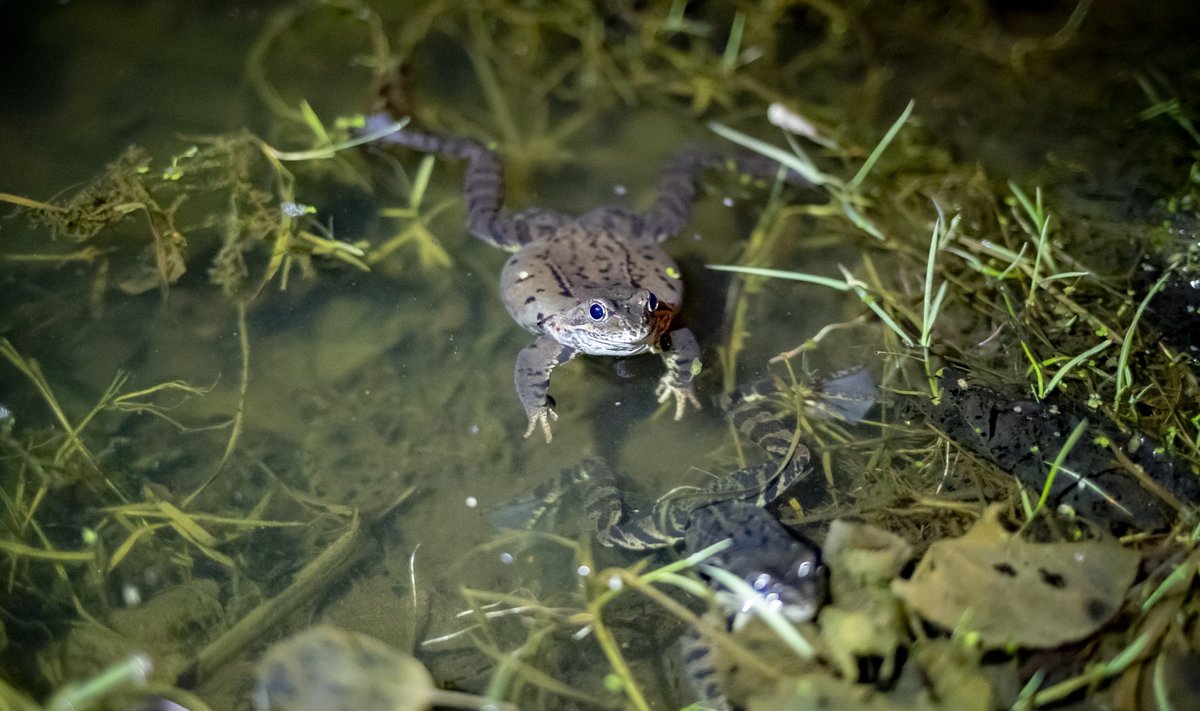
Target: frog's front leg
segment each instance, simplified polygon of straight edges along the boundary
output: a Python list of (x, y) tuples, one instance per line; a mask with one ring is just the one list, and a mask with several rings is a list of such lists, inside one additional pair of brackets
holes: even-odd
[(667, 334), (659, 345), (667, 371), (662, 378), (656, 390), (659, 403), (665, 402), (673, 396), (675, 400), (675, 420), (681, 419), (688, 403), (700, 410), (701, 406), (694, 393), (692, 383), (694, 376), (700, 372), (701, 364), (699, 359), (700, 348), (693, 334), (687, 328), (681, 328)]
[(548, 444), (552, 439), (550, 421), (559, 419), (553, 409), (554, 401), (548, 394), (551, 371), (556, 367), (573, 359), (580, 351), (555, 341), (552, 337), (542, 335), (521, 351), (517, 359), (514, 377), (516, 389), (528, 417), (528, 427), (524, 435), (527, 439), (539, 425)]

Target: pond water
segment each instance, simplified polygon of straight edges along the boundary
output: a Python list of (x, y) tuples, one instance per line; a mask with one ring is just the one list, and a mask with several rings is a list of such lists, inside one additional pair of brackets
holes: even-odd
[[(94, 2), (2, 5), (0, 106), (0, 271), (0, 462), (5, 570), (0, 680), (36, 700), (140, 651), (154, 660), (156, 682), (185, 689), (215, 709), (246, 708), (254, 661), (271, 643), (318, 620), (372, 635), (426, 663), (438, 685), (546, 708), (682, 707), (690, 700), (670, 647), (685, 625), (647, 599), (624, 595), (607, 618), (646, 698), (629, 695), (581, 622), (600, 567), (632, 565), (645, 556), (587, 546), (587, 521), (559, 517), (560, 543), (502, 533), (488, 515), (589, 456), (605, 456), (643, 504), (677, 486), (702, 486), (744, 461), (717, 400), (729, 388), (790, 371), (770, 358), (808, 343), (789, 367), (821, 374), (862, 365), (889, 391), (927, 388), (928, 351), (897, 336), (919, 337), (926, 252), (938, 208), (961, 217), (962, 244), (944, 253), (998, 260), (1025, 248), (1009, 179), (1031, 195), (1040, 186), (1054, 215), (1050, 269), (1095, 274), (1097, 318), (1124, 335), (1136, 302), (1123, 301), (1142, 254), (1192, 254), (1197, 232), (1186, 176), (1197, 149), (1180, 121), (1138, 114), (1154, 103), (1142, 87), (1189, 100), (1197, 84), (1196, 12), (1086, 4), (916, 3), (902, 11), (869, 3), (710, 3), (646, 9), (635, 3), (402, 3), (383, 9), (368, 3)], [(554, 371), (554, 442), (522, 437), (526, 421), (511, 381), (515, 356), (533, 337), (511, 321), (496, 293), (506, 256), (467, 233), (459, 162), (355, 146), (328, 157), (288, 156), (344, 138), (335, 121), (373, 110), (381, 84), (424, 127), (495, 142), (508, 170), (508, 205), (579, 213), (607, 204), (646, 207), (671, 153), (690, 144), (735, 150), (706, 127), (714, 120), (787, 148), (765, 117), (774, 97), (814, 123), (825, 145), (803, 142), (825, 173), (850, 180), (911, 99), (916, 111), (847, 202), (871, 224), (856, 224), (830, 195), (709, 174), (687, 230), (663, 245), (679, 261), (689, 293), (681, 318), (701, 340), (705, 367), (696, 384), (703, 408), (676, 421), (655, 399), (659, 358), (580, 358)], [(884, 525), (922, 550), (933, 540), (967, 531), (990, 500), (1020, 507), (1011, 479), (982, 480), (964, 460), (957, 497), (945, 498), (951, 445), (926, 429), (825, 428), (816, 424), (824, 471), (840, 494), (823, 520), (850, 513)], [(965, 266), (967, 258), (938, 269), (938, 282), (953, 284), (933, 351), (1011, 381), (1031, 379), (1021, 347), (1037, 349), (1049, 375), (1105, 335), (1076, 312), (1006, 320), (1002, 304), (1034, 298)], [(1179, 417), (1142, 425), (1157, 440), (1175, 422), (1179, 441), (1196, 441), (1195, 371), (1166, 354)], [(806, 282), (739, 278), (705, 265), (736, 264), (859, 279), (865, 294)], [(1070, 392), (1111, 394), (1112, 381), (1089, 374)], [(1042, 289), (1074, 305), (1064, 279)], [(883, 325), (867, 303), (882, 304), (896, 327)], [(1150, 340), (1135, 348), (1156, 369)], [(428, 188), (410, 205), (425, 168)]]

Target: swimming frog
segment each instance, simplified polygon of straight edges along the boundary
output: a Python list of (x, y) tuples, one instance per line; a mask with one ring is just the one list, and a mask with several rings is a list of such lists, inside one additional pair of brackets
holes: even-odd
[[(468, 160), (464, 181), (470, 232), (486, 243), (513, 253), (501, 271), (500, 297), (514, 320), (537, 338), (518, 355), (514, 383), (528, 419), (525, 437), (540, 429), (548, 443), (552, 438), (550, 423), (558, 418), (549, 391), (551, 371), (579, 355), (630, 356), (653, 351), (662, 355), (666, 370), (655, 392), (660, 402), (674, 401), (675, 419), (681, 419), (688, 405), (701, 408), (693, 389), (693, 378), (700, 372), (699, 345), (688, 328), (671, 328), (685, 293), (678, 266), (658, 244), (685, 228), (701, 170), (728, 162), (722, 155), (693, 151), (678, 153), (661, 176), (657, 199), (647, 211), (637, 213), (618, 207), (603, 207), (577, 217), (538, 208), (513, 213), (503, 209), (503, 169), (498, 154), (474, 141), (403, 129), (379, 140), (416, 150)], [(367, 132), (387, 126), (391, 117), (377, 115), (368, 119)], [(753, 172), (773, 176), (776, 164), (769, 169), (749, 158), (743, 160)]]
[[(826, 573), (818, 546), (781, 524), (766, 507), (803, 483), (812, 470), (810, 450), (800, 441), (793, 445), (793, 431), (763, 405), (762, 391), (756, 386), (731, 393), (723, 402), (733, 425), (770, 455), (770, 460), (718, 477), (702, 489), (674, 488), (638, 514), (627, 508), (624, 490), (603, 458), (591, 458), (537, 488), (529, 495), (504, 505), (492, 514), (494, 524), (533, 528), (558, 513), (563, 501), (577, 491), (600, 544), (630, 550), (656, 549), (680, 544), (688, 556), (729, 538), (729, 547), (709, 555), (705, 562), (734, 574), (754, 589), (762, 604), (779, 611), (786, 619), (798, 623), (813, 619), (823, 602)], [(683, 638), (684, 669), (696, 691), (706, 700), (702, 707), (728, 709), (721, 690), (715, 650), (692, 629)], [(710, 580), (734, 627), (739, 625), (748, 602)], [(810, 504), (824, 498), (824, 487), (819, 482), (796, 495)]]

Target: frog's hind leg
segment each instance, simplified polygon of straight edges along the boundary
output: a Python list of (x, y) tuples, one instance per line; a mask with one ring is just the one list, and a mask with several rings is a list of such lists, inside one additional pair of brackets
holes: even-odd
[(744, 152), (731, 156), (715, 151), (689, 149), (675, 154), (661, 175), (656, 200), (641, 216), (641, 223), (638, 233), (642, 238), (659, 243), (682, 231), (688, 224), (692, 205), (695, 199), (701, 174), (707, 169), (722, 169), (731, 170), (758, 179), (770, 181), (782, 173), (787, 183), (808, 186), (812, 184), (792, 171), (784, 169), (776, 162), (763, 156)]
[(608, 547), (618, 547), (630, 550), (643, 550), (667, 547), (682, 539), (690, 509), (684, 506), (674, 505), (669, 497), (660, 498), (645, 515), (631, 518), (627, 515), (624, 499), (615, 475), (603, 459), (593, 458), (584, 463), (586, 475), (578, 480), (586, 483), (585, 511), (594, 525), (599, 543)]
[(604, 459), (593, 456), (577, 466), (565, 469), (554, 479), (537, 487), (528, 495), (505, 504), (489, 513), (489, 519), (496, 527), (535, 529), (558, 513), (565, 499), (573, 493), (582, 495), (585, 512), (595, 529), (597, 539), (602, 545), (637, 550), (660, 548), (671, 545), (683, 537), (683, 527), (688, 510), (678, 507), (674, 509), (660, 501), (644, 516), (627, 519), (622, 491), (612, 470)]
[(732, 707), (725, 697), (721, 688), (721, 668), (723, 660), (711, 641), (694, 628), (689, 628), (680, 639), (680, 652), (683, 669), (689, 684), (701, 700), (688, 708), (698, 708), (713, 711), (731, 711)]
[[(791, 451), (792, 431), (780, 419), (759, 403), (759, 399), (753, 389), (744, 392), (739, 390), (730, 394), (726, 408), (729, 416), (736, 428), (749, 439), (771, 455), (782, 460)], [(792, 459), (802, 458), (806, 464), (810, 454), (803, 444), (799, 443), (792, 455)]]
[(792, 448), (793, 431), (771, 412), (752, 398), (755, 394), (751, 388), (745, 391), (736, 391), (730, 395), (726, 406), (729, 417), (737, 429), (773, 457), (773, 461), (768, 462), (734, 472), (730, 477), (731, 482), (751, 490), (758, 491), (758, 504), (762, 505), (776, 499), (795, 483), (805, 478), (811, 470), (809, 466), (811, 453), (803, 442), (799, 442)]
[[(466, 197), (469, 229), (476, 237), (493, 246), (508, 251), (513, 251), (558, 229), (568, 218), (552, 211), (544, 210), (530, 210), (513, 215), (503, 210), (504, 194), (503, 167), (498, 154), (473, 140), (403, 129), (377, 139), (380, 143), (402, 146), (425, 153), (467, 160), (468, 164), (464, 177), (464, 192)], [(383, 114), (377, 114), (368, 118), (363, 133), (370, 133), (390, 124), (391, 118)]]
[(660, 177), (657, 196), (653, 205), (642, 214), (641, 236), (654, 242), (659, 243), (682, 231), (689, 221), (692, 204), (696, 196), (699, 176), (714, 157), (708, 153), (690, 150), (678, 153), (673, 157)]

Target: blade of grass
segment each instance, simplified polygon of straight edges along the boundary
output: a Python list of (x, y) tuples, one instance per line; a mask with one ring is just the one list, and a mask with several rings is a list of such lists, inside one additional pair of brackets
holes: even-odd
[(847, 292), (851, 290), (851, 286), (842, 280), (799, 272), (735, 265), (705, 265), (711, 270), (732, 272), (811, 283), (832, 288), (839, 291)]
[(726, 72), (730, 72), (736, 68), (737, 62), (741, 52), (741, 48), (746, 20), (745, 15), (742, 11), (738, 11), (735, 15), (724, 51), (722, 61), (723, 68)]
[(1119, 411), (1122, 394), (1131, 385), (1132, 377), (1128, 367), (1129, 358), (1132, 350), (1133, 336), (1141, 317), (1151, 300), (1164, 286), (1171, 274), (1171, 270), (1167, 270), (1154, 284), (1140, 303), (1126, 331), (1126, 335), (1119, 354), (1116, 372), (1116, 385), (1113, 403), (1114, 409)]
[(845, 185), (846, 189), (852, 191), (856, 189), (870, 172), (883, 153), (898, 133), (911, 114), (915, 106), (915, 101), (911, 99), (903, 112), (891, 126), (852, 179)]
[(769, 143), (756, 139), (717, 122), (708, 123), (710, 129), (722, 137), (755, 152), (759, 153), (775, 161), (793, 171), (810, 183), (820, 186), (827, 185), (840, 185), (840, 181), (834, 177), (822, 172), (810, 163), (798, 159), (795, 155)]
[(1106, 340), (1079, 354), (1070, 360), (1059, 370), (1055, 374), (1046, 386), (1045, 391), (1045, 395), (1049, 395), (1055, 388), (1058, 384), (1070, 371), (1081, 363), (1098, 354), (1113, 345), (1112, 341)]
[(1085, 417), (1074, 428), (1063, 445), (1058, 452), (1050, 468), (1039, 499), (1031, 515), (1027, 520), (1025, 525), (1029, 524), (1032, 520), (1044, 507), (1049, 498), (1051, 489), (1059, 471), (1070, 452), (1077, 443), (1087, 427), (1088, 421)]
[(263, 151), (272, 157), (280, 161), (290, 162), (331, 158), (341, 151), (361, 145), (370, 143), (400, 130), (409, 123), (409, 118), (404, 118), (373, 131), (338, 143), (302, 151), (281, 151), (263, 142), (261, 146)]
[(777, 610), (769, 606), (760, 593), (739, 577), (723, 569), (707, 564), (700, 564), (699, 569), (711, 578), (735, 593), (757, 615), (799, 656), (804, 659), (813, 659), (816, 653), (810, 642)]
[(839, 281), (831, 278), (803, 273), (755, 267), (747, 267), (735, 265), (706, 265), (711, 270), (726, 271), (812, 283), (842, 291), (851, 291), (893, 331), (897, 334), (907, 347), (915, 347), (915, 341), (889, 314), (880, 307), (875, 297), (862, 282), (856, 279), (843, 267), (839, 267), (843, 273), (843, 280)]

